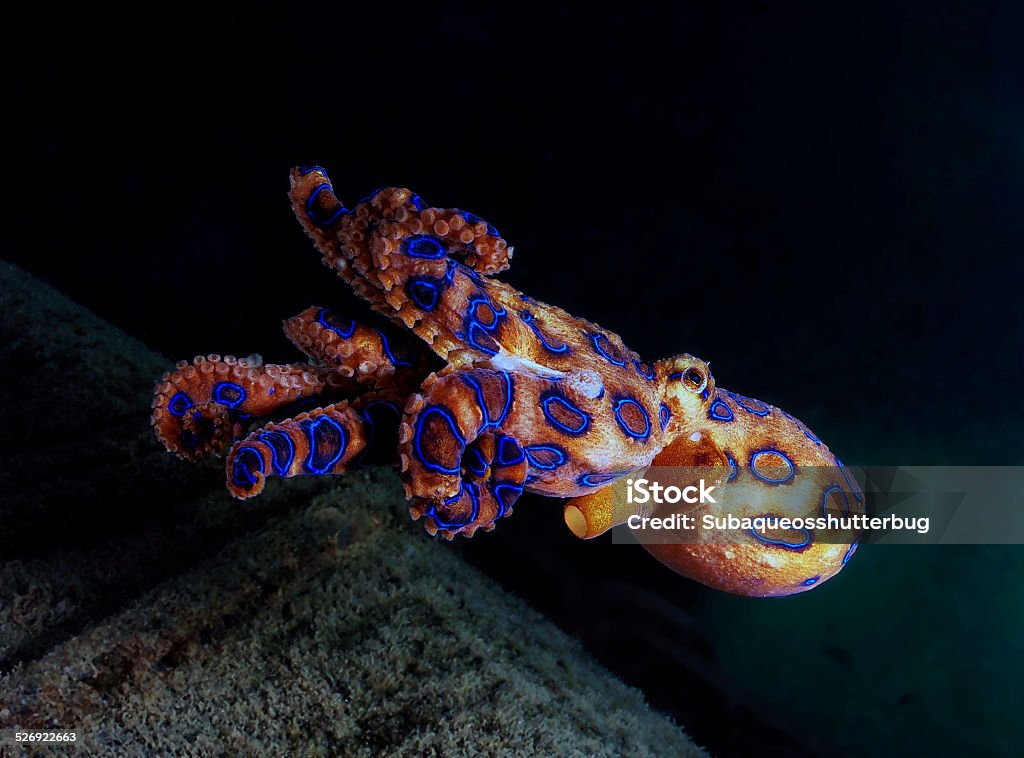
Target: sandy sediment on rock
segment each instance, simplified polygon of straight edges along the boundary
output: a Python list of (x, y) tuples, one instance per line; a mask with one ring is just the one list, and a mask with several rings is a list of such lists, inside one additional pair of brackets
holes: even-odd
[(274, 481), (254, 505), (236, 503), (224, 493), (219, 469), (189, 466), (160, 451), (147, 426), (149, 391), (167, 361), (13, 266), (0, 263), (0, 365), (18, 365), (15, 389), (0, 397), (0, 484), (7, 495), (0, 508), (0, 727), (77, 728), (89, 751), (99, 754), (211, 754), (400, 755), (417, 754), (700, 755), (672, 721), (647, 709), (641, 695), (598, 666), (574, 641), (408, 521), (396, 476), (387, 470), (331, 480)]

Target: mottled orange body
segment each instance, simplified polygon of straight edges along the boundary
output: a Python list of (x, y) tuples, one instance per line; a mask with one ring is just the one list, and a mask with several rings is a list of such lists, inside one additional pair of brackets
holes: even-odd
[[(490, 224), (464, 211), (426, 207), (409, 189), (380, 189), (349, 210), (337, 199), (324, 169), (312, 167), (293, 170), (290, 195), (295, 213), (325, 260), (386, 322), (362, 325), (322, 308), (312, 308), (285, 322), (286, 335), (315, 362), (281, 366), (209, 355), (166, 374), (157, 388), (152, 422), (167, 448), (190, 460), (228, 451), (228, 487), (237, 498), (259, 494), (267, 477), (342, 473), (356, 467), (394, 463), (399, 466), (413, 517), (423, 518), (428, 531), (449, 538), (490, 529), (507, 514), (522, 491), (576, 498), (566, 507), (566, 522), (579, 537), (592, 537), (617, 522), (603, 493), (609, 483), (666, 461), (738, 471), (729, 486), (738, 497), (745, 487), (780, 486), (818, 499), (829, 485), (798, 476), (805, 466), (838, 467), (834, 457), (802, 424), (778, 409), (716, 388), (706, 363), (687, 354), (647, 364), (614, 333), (530, 298), (492, 276), (506, 269), (513, 250)], [(652, 552), (673, 569), (712, 586), (744, 594), (784, 594), (805, 589), (808, 575), (822, 582), (841, 568), (855, 536), (840, 551), (811, 543), (797, 551), (766, 544), (657, 546)], [(795, 483), (769, 484), (757, 477), (758, 460), (792, 465)]]

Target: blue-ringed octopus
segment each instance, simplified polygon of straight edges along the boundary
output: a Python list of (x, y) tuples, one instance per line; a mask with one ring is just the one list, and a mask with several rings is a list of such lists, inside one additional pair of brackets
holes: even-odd
[[(284, 322), (285, 335), (310, 359), (303, 363), (265, 365), (260, 357), (198, 356), (164, 375), (155, 390), (152, 423), (162, 444), (181, 457), (192, 460), (226, 454), (227, 488), (238, 499), (259, 494), (270, 476), (334, 475), (369, 466), (398, 465), (413, 519), (422, 519), (428, 532), (446, 538), (494, 529), (524, 491), (571, 500), (564, 507), (564, 521), (577, 537), (591, 538), (626, 519), (611, 497), (611, 483), (659, 465), (714, 467), (716, 480), (737, 511), (770, 512), (773, 498), (799, 499), (809, 511), (863, 512), (862, 492), (842, 464), (805, 425), (780, 409), (717, 387), (706, 362), (687, 353), (649, 363), (628, 348), (616, 333), (533, 299), (494, 277), (507, 268), (514, 252), (491, 223), (462, 210), (431, 207), (407, 188), (381, 188), (347, 209), (338, 198), (325, 169), (308, 165), (291, 171), (289, 196), (295, 215), (329, 266), (382, 318), (356, 321), (325, 307), (312, 307)], [(645, 545), (652, 554), (675, 571), (716, 588), (743, 595), (783, 595), (808, 590), (839, 572), (856, 548), (858, 535), (851, 532), (823, 542), (800, 532), (770, 538), (752, 531), (726, 545), (706, 534), (688, 543)]]

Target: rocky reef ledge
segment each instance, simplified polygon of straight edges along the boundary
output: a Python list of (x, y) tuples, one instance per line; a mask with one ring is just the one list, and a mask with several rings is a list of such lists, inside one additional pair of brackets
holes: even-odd
[(395, 473), (381, 470), (339, 479), (274, 481), (257, 501), (241, 504), (226, 495), (219, 466), (189, 466), (162, 452), (148, 428), (149, 390), (170, 362), (21, 270), (0, 260), (0, 365), (5, 366), (0, 408), (0, 727), (76, 729), (90, 754), (398, 755), (419, 754), (702, 755), (680, 729), (591, 659), (578, 643), (409, 521)]

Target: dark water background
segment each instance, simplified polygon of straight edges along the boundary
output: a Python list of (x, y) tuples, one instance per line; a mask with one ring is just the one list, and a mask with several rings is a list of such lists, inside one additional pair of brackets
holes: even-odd
[[(408, 185), (434, 205), (463, 207), (491, 220), (518, 251), (507, 282), (614, 330), (647, 359), (687, 351), (711, 361), (719, 384), (783, 407), (809, 424), (846, 462), (862, 464), (1021, 464), (1024, 243), (1024, 17), (1013, 3), (889, 2), (826, 9), (813, 4), (590, 12), (311, 7), (276, 13), (125, 15), (56, 11), (13, 27), (20, 41), (7, 68), (8, 184), (6, 256), (174, 360), (203, 352), (259, 353), (279, 363), (299, 357), (280, 334), (280, 321), (313, 303), (348, 307), (354, 300), (322, 266), (290, 213), (285, 194), (289, 166), (324, 164), (342, 198), (351, 202), (378, 186)], [(583, 639), (604, 661), (718, 754), (1014, 752), (1015, 682), (1024, 671), (1020, 587), (1024, 555), (1018, 548), (867, 548), (840, 577), (810, 594), (781, 601), (738, 600), (692, 585), (627, 547), (577, 542), (565, 531), (557, 503), (529, 497), (501, 529), (458, 549)]]

